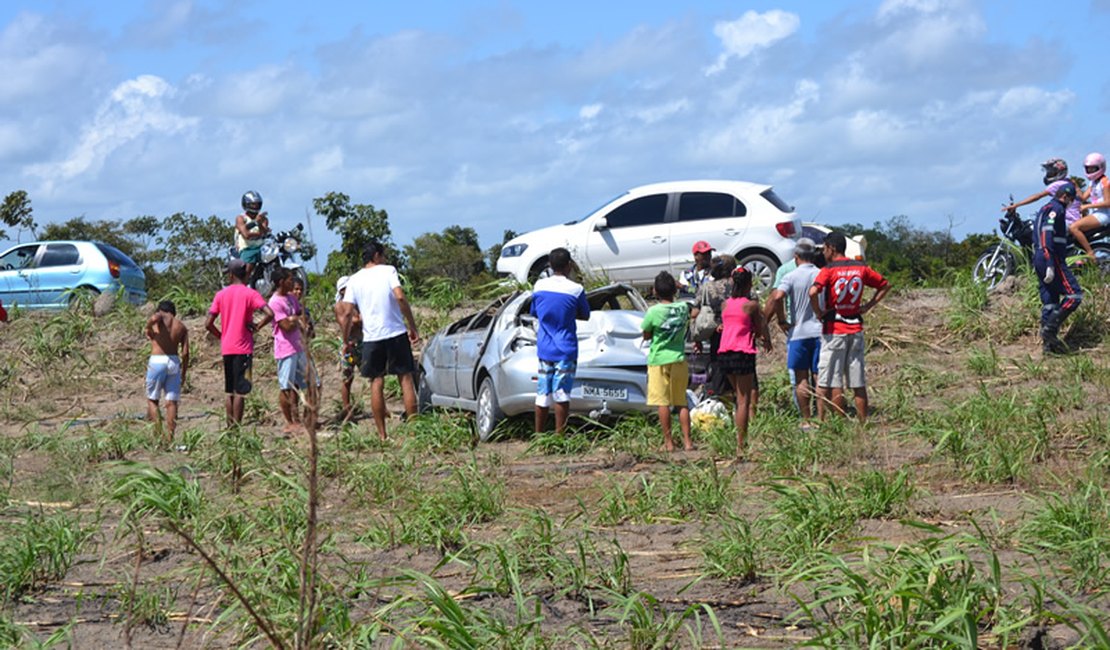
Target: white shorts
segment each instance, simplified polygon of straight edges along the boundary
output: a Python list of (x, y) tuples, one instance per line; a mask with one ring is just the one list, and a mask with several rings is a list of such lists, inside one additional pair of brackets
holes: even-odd
[(863, 332), (853, 334), (839, 335), (822, 335), (819, 357), (819, 367), (817, 385), (823, 388), (843, 388), (845, 376), (849, 389), (866, 387), (864, 355), (865, 344)]
[(150, 355), (145, 383), (147, 398), (154, 401), (160, 400), (164, 391), (165, 400), (176, 402), (180, 400), (181, 382), (181, 364), (178, 355)]
[(1100, 227), (1105, 227), (1110, 226), (1110, 210), (1098, 210), (1090, 212), (1090, 216), (1095, 217), (1098, 221)]

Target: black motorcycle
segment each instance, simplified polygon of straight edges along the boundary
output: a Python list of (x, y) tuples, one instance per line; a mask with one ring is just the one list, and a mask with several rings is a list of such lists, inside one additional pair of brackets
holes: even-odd
[[(1017, 254), (1022, 255), (1026, 263), (1032, 263), (1034, 245), (1033, 220), (1021, 218), (1016, 209), (1010, 209), (999, 221), (1002, 241), (987, 248), (978, 258), (973, 268), (972, 275), (974, 281), (986, 285), (988, 290), (992, 290), (1014, 273), (1017, 267)], [(1089, 243), (1096, 257), (1098, 267), (1105, 271), (1110, 270), (1110, 227), (1104, 227), (1087, 234)], [(1072, 241), (1068, 246), (1067, 263), (1075, 272), (1092, 263), (1083, 250)]]
[[(303, 251), (311, 247), (305, 239), (303, 224), (298, 223), (296, 227), (286, 232), (271, 233), (263, 238), (259, 262), (254, 265), (250, 276), (246, 283), (267, 298), (272, 292), (274, 287), (271, 277), (272, 272), (281, 266), (292, 271), (295, 278), (299, 278), (304, 286), (305, 294), (309, 291), (307, 273), (303, 267)], [(229, 254), (233, 257), (238, 257), (239, 253), (233, 246)], [(301, 256), (302, 262), (296, 259)]]

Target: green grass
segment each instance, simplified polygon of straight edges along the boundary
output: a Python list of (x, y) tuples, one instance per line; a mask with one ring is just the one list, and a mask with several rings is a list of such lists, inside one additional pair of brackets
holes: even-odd
[(1033, 555), (1051, 564), (1058, 562), (1065, 566), (1067, 578), (1082, 590), (1090, 592), (1110, 593), (1110, 494), (1104, 486), (1094, 482), (1088, 482), (1065, 494), (1049, 493), (1036, 500), (1033, 517), (1022, 525), (1018, 536)]

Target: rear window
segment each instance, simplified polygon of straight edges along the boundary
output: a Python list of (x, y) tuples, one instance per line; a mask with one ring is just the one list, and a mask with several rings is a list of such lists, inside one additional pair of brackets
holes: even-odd
[(787, 213), (793, 213), (795, 209), (780, 198), (772, 189), (768, 189), (761, 193), (764, 198), (782, 212)]
[(122, 267), (135, 268), (139, 266), (124, 253), (118, 249), (108, 244), (98, 242), (94, 244), (108, 260), (117, 264)]

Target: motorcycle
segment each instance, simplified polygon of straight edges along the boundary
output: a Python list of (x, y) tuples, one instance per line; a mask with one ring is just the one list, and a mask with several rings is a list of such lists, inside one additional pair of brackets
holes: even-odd
[[(987, 248), (978, 258), (973, 268), (972, 277), (975, 282), (986, 285), (988, 290), (993, 290), (1016, 271), (1019, 253), (1026, 263), (1032, 263), (1034, 244), (1033, 224), (1031, 219), (1022, 219), (1015, 209), (1011, 209), (998, 221), (1002, 238), (1000, 242)], [(1110, 227), (1105, 227), (1087, 233), (1088, 241), (1095, 255), (1097, 267), (1105, 271), (1110, 270)], [(1068, 246), (1067, 263), (1075, 272), (1092, 263), (1083, 251), (1072, 241)]]
[[(296, 259), (306, 244), (303, 225), (299, 222), (296, 227), (288, 231), (275, 234), (271, 233), (264, 238), (261, 247), (259, 262), (253, 265), (250, 277), (247, 278), (247, 284), (268, 298), (274, 287), (270, 276), (274, 270), (280, 267), (288, 268), (303, 284), (306, 295), (309, 289), (307, 275), (302, 263)], [(229, 252), (229, 257), (239, 257), (239, 251), (233, 246)]]

